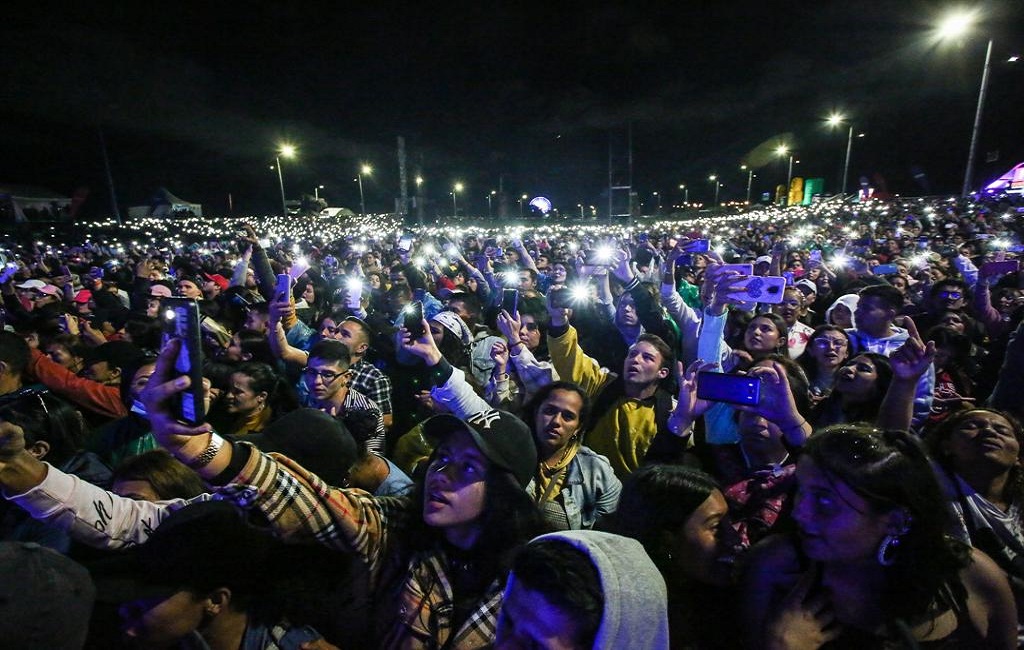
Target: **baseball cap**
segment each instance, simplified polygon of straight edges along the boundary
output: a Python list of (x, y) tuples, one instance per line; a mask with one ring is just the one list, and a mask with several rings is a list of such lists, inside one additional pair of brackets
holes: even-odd
[(755, 265), (763, 263), (768, 264), (772, 263), (772, 257), (769, 255), (763, 255), (756, 258), (754, 262)]
[(36, 279), (30, 279), (20, 284), (14, 285), (18, 288), (25, 289), (30, 289), (39, 290), (46, 286), (46, 284), (40, 280)]
[(163, 284), (156, 283), (151, 285), (149, 295), (152, 297), (171, 297), (173, 294), (172, 290), (167, 286)]
[(521, 486), (525, 488), (537, 471), (537, 455), (533, 434), (524, 421), (506, 411), (492, 409), (474, 414), (463, 420), (447, 413), (435, 416), (423, 422), (423, 435), (436, 445), (452, 432), (464, 430), (470, 434), (476, 445), (491, 463), (513, 474)]
[(261, 451), (268, 453), (279, 453), (293, 460), (332, 486), (342, 486), (346, 484), (349, 471), (358, 458), (358, 449), (354, 438), (342, 422), (322, 411), (310, 408), (300, 408), (282, 416), (267, 426), (262, 432), (249, 434), (236, 438), (253, 444)]
[(813, 281), (804, 279), (796, 282), (795, 287), (801, 291), (805, 296), (812, 294), (817, 294), (817, 287)]
[(52, 650), (78, 650), (84, 646), (96, 591), (88, 571), (76, 562), (52, 550), (31, 542), (0, 542), (0, 611), (0, 635), (3, 647), (20, 648), (46, 648)]
[(91, 290), (84, 289), (77, 292), (74, 297), (74, 302), (79, 303), (87, 303), (93, 298)]
[(220, 287), (221, 290), (226, 290), (229, 286), (229, 281), (223, 276), (219, 274), (213, 274), (203, 273), (203, 276), (208, 280), (213, 282)]
[(44, 284), (44, 286), (37, 289), (39, 292), (47, 295), (56, 296), (62, 294), (61, 289), (54, 285), (48, 284)]

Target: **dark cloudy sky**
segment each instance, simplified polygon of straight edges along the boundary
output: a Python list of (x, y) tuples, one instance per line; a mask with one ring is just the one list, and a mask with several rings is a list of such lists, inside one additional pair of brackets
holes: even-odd
[[(1017, 0), (976, 4), (985, 15), (976, 32), (960, 44), (938, 46), (928, 40), (931, 26), (952, 3), (880, 0), (872, 2), (475, 3), (340, 3), (334, 8), (302, 3), (82, 3), (78, 9), (35, 4), (12, 11), (3, 28), (0, 182), (46, 186), (69, 195), (78, 187), (90, 188), (90, 214), (104, 213), (107, 199), (96, 128), (103, 125), (120, 205), (140, 203), (159, 185), (222, 214), (230, 191), (238, 213), (277, 211), (277, 178), (268, 168), (277, 141), (288, 139), (300, 149), (300, 158), (283, 166), (289, 199), (322, 183), (331, 205), (358, 205), (354, 173), (362, 160), (376, 168), (366, 187), (368, 209), (385, 211), (397, 193), (396, 135), (405, 136), (411, 169), (421, 163), (429, 194), (442, 206), (454, 181), (464, 181), (469, 209), (486, 213), (485, 197), (503, 175), (509, 193), (547, 194), (561, 206), (598, 202), (608, 180), (609, 135), (633, 123), (634, 186), (647, 201), (654, 190), (678, 200), (680, 182), (692, 186), (691, 199), (709, 199), (708, 173), (723, 175), (723, 198), (743, 198), (746, 178), (738, 166), (760, 142), (792, 132), (802, 175), (825, 177), (828, 190), (837, 190), (846, 137), (821, 125), (833, 107), (851, 116), (865, 137), (855, 141), (850, 176), (881, 174), (894, 192), (923, 193), (918, 170), (932, 192), (960, 189), (987, 35), (995, 39), (991, 85), (981, 137), (979, 177), (989, 177), (1024, 159), (1024, 64), (1005, 64), (1006, 55), (1024, 49), (1024, 3)], [(759, 168), (754, 192), (786, 179), (781, 163)], [(998, 152), (998, 161), (985, 163), (987, 152)]]

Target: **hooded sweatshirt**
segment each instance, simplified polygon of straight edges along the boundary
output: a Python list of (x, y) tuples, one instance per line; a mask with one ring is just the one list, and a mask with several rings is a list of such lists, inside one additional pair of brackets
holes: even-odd
[[(588, 556), (599, 573), (604, 600), (602, 619), (592, 649), (597, 650), (618, 650), (624, 648), (635, 650), (667, 650), (669, 646), (666, 585), (662, 576), (637, 540), (608, 533), (588, 530), (558, 532), (537, 537), (532, 542), (557, 540), (571, 545)], [(508, 597), (517, 577), (513, 573), (509, 576), (504, 596)]]

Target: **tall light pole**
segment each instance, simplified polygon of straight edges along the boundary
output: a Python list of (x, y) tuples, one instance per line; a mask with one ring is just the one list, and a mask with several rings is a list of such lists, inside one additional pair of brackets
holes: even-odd
[(584, 210), (584, 206), (581, 204), (577, 204), (578, 207), (580, 212), (581, 219), (585, 219)]
[(689, 188), (685, 185), (687, 184), (680, 184), (678, 188), (684, 192), (684, 204), (688, 204), (689, 203), (688, 196)]
[(282, 213), (283, 217), (287, 218), (287, 211), (284, 186), (280, 160), (282, 156), (287, 159), (293, 158), (296, 153), (296, 147), (290, 144), (281, 144), (275, 157), (276, 169), (278, 174), (282, 205)]
[(709, 176), (708, 180), (713, 183), (715, 187), (714, 196), (714, 204), (716, 208), (719, 203), (719, 190), (721, 185), (716, 174), (713, 174)]
[(519, 200), (519, 216), (522, 218), (524, 215), (523, 209), (524, 203), (528, 197), (526, 194), (522, 194)]
[(486, 197), (488, 204), (488, 217), (492, 219), (492, 200), (496, 193), (493, 189)]
[(457, 208), (457, 193), (462, 191), (464, 186), (461, 182), (456, 182), (454, 185), (452, 193), (451, 192), (453, 203), (453, 216), (457, 216), (458, 213)]
[(324, 185), (319, 185), (314, 187), (314, 190), (315, 200), (319, 201), (318, 200), (320, 199), (319, 194), (319, 189), (324, 189)]
[(363, 185), (363, 175), (370, 175), (372, 172), (372, 167), (366, 164), (362, 164), (358, 173), (357, 178), (360, 196), (361, 212), (361, 216), (365, 217), (366, 213)]
[(741, 170), (748, 170), (748, 181), (747, 185), (746, 202), (749, 206), (751, 202), (752, 180), (754, 176), (753, 169), (744, 164), (741, 166)]
[(662, 208), (661, 199), (661, 195), (656, 191), (652, 193), (656, 200), (657, 210), (656, 214), (660, 214)]
[(787, 145), (781, 144), (775, 149), (775, 153), (781, 158), (788, 156), (789, 160), (788, 166), (787, 181), (785, 188), (785, 204), (788, 208), (790, 204), (789, 199), (794, 159), (794, 155)]
[[(845, 157), (841, 187), (841, 193), (845, 195), (847, 188), (848, 172), (851, 155), (853, 134), (854, 133), (853, 124), (851, 123), (848, 129), (848, 138)], [(844, 122), (846, 118), (842, 114), (836, 113), (832, 113), (826, 121), (831, 128), (835, 128)]]
[[(976, 109), (962, 189), (962, 196), (968, 196), (973, 181), (977, 144), (989, 81), (990, 64), (993, 45), (993, 39), (989, 38), (987, 45)], [(950, 39), (964, 36), (973, 24), (976, 18), (976, 12), (959, 12), (947, 16), (938, 27), (937, 34), (939, 39)]]

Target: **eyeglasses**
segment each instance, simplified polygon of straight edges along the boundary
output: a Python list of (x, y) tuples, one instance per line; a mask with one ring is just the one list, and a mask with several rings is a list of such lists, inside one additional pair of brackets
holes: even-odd
[(815, 347), (826, 349), (826, 348), (841, 349), (847, 347), (848, 343), (846, 339), (843, 339), (822, 337), (815, 340), (814, 343)]
[(942, 298), (954, 299), (954, 300), (962, 298), (962, 293), (958, 291), (943, 291), (938, 294)]
[(321, 370), (307, 366), (300, 371), (306, 379), (313, 381), (318, 377), (323, 381), (324, 385), (328, 385), (346, 373), (342, 372), (336, 372)]

